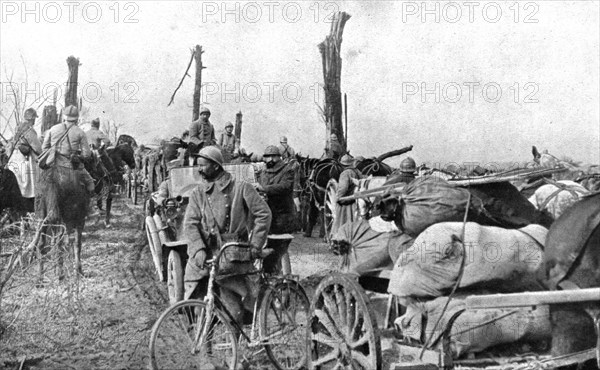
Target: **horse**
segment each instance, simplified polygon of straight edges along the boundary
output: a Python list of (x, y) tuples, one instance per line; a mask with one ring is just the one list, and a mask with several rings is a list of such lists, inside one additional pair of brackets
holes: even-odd
[(116, 146), (118, 146), (122, 144), (129, 144), (132, 148), (136, 149), (138, 146), (136, 141), (132, 136), (123, 134), (119, 136), (117, 140)]
[[(552, 224), (547, 235), (545, 246), (543, 275), (541, 277), (547, 288), (554, 290), (559, 288), (566, 289), (579, 289), (595, 287), (600, 287), (600, 192), (585, 197), (568, 209)], [(585, 303), (567, 303), (550, 306), (552, 329), (551, 356), (559, 356), (574, 353), (594, 347), (600, 332), (600, 301)], [(590, 361), (587, 368), (597, 369), (600, 364)]]
[[(55, 164), (52, 168), (41, 171), (36, 189), (35, 213), (37, 219), (44, 219), (47, 224), (63, 224), (66, 228), (66, 237), (67, 245), (73, 245), (75, 269), (79, 274), (83, 275), (81, 260), (82, 232), (85, 225), (85, 219), (88, 212), (89, 202), (89, 195), (80, 182), (79, 171), (69, 167), (62, 167)], [(62, 254), (61, 249), (57, 245), (59, 260), (59, 280), (63, 278)], [(42, 254), (45, 244), (45, 237), (37, 244), (38, 256)], [(43, 273), (43, 259), (39, 257), (39, 269), (40, 277)], [(75, 232), (74, 240), (72, 244), (70, 235)], [(61, 231), (58, 240), (63, 240)], [(49, 230), (46, 235), (53, 234)], [(46, 226), (52, 228), (54, 226)]]

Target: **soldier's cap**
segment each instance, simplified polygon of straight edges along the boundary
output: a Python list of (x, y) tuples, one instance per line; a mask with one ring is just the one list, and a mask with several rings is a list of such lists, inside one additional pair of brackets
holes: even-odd
[(342, 157), (340, 160), (340, 164), (342, 164), (344, 166), (350, 166), (354, 164), (354, 158), (348, 154), (347, 154), (343, 156)]
[(229, 121), (228, 121), (225, 126), (225, 128), (229, 127), (233, 127), (234, 125)]
[(276, 156), (281, 156), (281, 154), (278, 147), (277, 146), (269, 145), (271, 146), (267, 146), (264, 152), (263, 157)]
[(66, 121), (77, 121), (79, 118), (79, 112), (77, 107), (73, 105), (70, 105), (65, 108), (63, 112)]
[(288, 141), (287, 137), (285, 136), (281, 136), (280, 141), (280, 143), (287, 143)]
[(100, 123), (100, 119), (98, 118), (96, 118), (92, 120), (91, 124), (94, 126), (99, 127)]
[(204, 158), (213, 162), (217, 164), (222, 167), (223, 165), (224, 159), (221, 150), (215, 146), (209, 146), (202, 148), (199, 153), (195, 154), (194, 155), (194, 156)]
[(26, 120), (30, 120), (34, 119), (38, 117), (38, 115), (35, 109), (33, 108), (28, 108), (24, 113), (24, 119)]
[(204, 113), (208, 113), (209, 115), (211, 114), (210, 110), (206, 107), (204, 107), (200, 110), (199, 115), (202, 115)]

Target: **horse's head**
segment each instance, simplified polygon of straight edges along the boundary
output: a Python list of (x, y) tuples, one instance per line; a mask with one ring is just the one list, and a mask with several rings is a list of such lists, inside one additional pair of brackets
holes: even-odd
[(397, 197), (392, 194), (385, 194), (377, 203), (377, 207), (381, 217), (385, 221), (395, 221), (400, 214), (401, 210), (401, 200)]

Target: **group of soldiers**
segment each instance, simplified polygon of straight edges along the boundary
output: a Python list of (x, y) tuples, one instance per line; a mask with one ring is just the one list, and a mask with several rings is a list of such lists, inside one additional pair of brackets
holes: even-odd
[[(7, 155), (8, 159), (6, 164), (8, 169), (13, 172), (18, 182), (22, 197), (24, 198), (26, 211), (33, 212), (36, 193), (36, 185), (43, 172), (55, 166), (72, 169), (76, 172), (81, 184), (91, 196), (94, 192), (95, 186), (94, 181), (83, 165), (83, 161), (88, 159), (91, 154), (91, 149), (102, 149), (110, 146), (111, 142), (107, 135), (99, 130), (100, 122), (98, 118), (91, 121), (91, 128), (85, 132), (79, 127), (79, 109), (72, 105), (66, 107), (63, 111), (62, 122), (55, 125), (45, 132), (43, 137), (38, 136), (34, 128), (35, 121), (38, 115), (35, 109), (31, 108), (25, 110), (22, 121), (18, 126), (13, 139), (8, 141)], [(38, 166), (38, 158), (46, 157), (49, 151), (54, 151), (54, 157), (52, 163), (46, 163), (46, 168), (42, 169)], [(43, 182), (45, 177), (41, 176)]]

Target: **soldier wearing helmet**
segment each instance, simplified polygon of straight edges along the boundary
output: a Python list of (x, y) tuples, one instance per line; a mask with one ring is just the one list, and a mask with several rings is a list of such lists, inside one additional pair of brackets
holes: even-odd
[(111, 145), (111, 141), (105, 133), (100, 130), (100, 118), (95, 118), (91, 123), (91, 127), (86, 133), (87, 138), (90, 145), (95, 149), (99, 149), (102, 147), (107, 147)]
[[(248, 242), (259, 249), (265, 245), (271, 222), (271, 213), (267, 204), (257, 192), (251, 184), (237, 179), (223, 169), (223, 157), (220, 149), (214, 146), (209, 146), (200, 150), (198, 155), (199, 172), (205, 181), (197, 186), (190, 195), (183, 222), (183, 237), (188, 240), (187, 253), (189, 257), (184, 276), (185, 286), (185, 299), (200, 298), (206, 295), (208, 271), (204, 265), (205, 259), (213, 257), (224, 243), (233, 241)], [(241, 323), (247, 313), (252, 311), (255, 298), (251, 283), (246, 276), (219, 277), (220, 299), (237, 321)], [(238, 270), (242, 274), (253, 269), (252, 263), (239, 263)]]
[(409, 157), (403, 159), (400, 164), (400, 168), (394, 171), (386, 182), (386, 184), (403, 183), (407, 184), (411, 182), (415, 179), (416, 163), (413, 158)]
[(211, 114), (208, 108), (205, 107), (200, 110), (199, 118), (191, 123), (189, 130), (189, 147), (190, 153), (194, 154), (204, 147), (217, 144), (215, 136), (214, 126), (208, 121)]
[(348, 222), (354, 221), (357, 210), (357, 205), (355, 201), (340, 201), (339, 199), (353, 194), (356, 187), (354, 182), (363, 178), (363, 174), (356, 168), (357, 160), (348, 154), (346, 154), (341, 158), (340, 162), (345, 168), (340, 175), (338, 183), (338, 192), (337, 190), (338, 206), (336, 209), (336, 218), (332, 227), (332, 234), (333, 236), (342, 225)]
[[(82, 129), (78, 127), (79, 115), (79, 111), (76, 106), (70, 105), (65, 108), (63, 112), (64, 118), (63, 124), (57, 124), (47, 131), (41, 150), (46, 150), (56, 146), (58, 151), (53, 165), (65, 168), (71, 168), (77, 171), (80, 179), (89, 194), (93, 194), (95, 187), (94, 182), (92, 178), (84, 167), (82, 160), (88, 159), (91, 155), (91, 152), (86, 135)], [(63, 134), (68, 130), (67, 134), (63, 139)]]
[(37, 182), (38, 175), (37, 158), (41, 151), (42, 146), (34, 128), (35, 120), (38, 116), (34, 108), (29, 108), (23, 114), (24, 120), (18, 127), (16, 134), (10, 142), (8, 153), (9, 160), (8, 167), (16, 176), (22, 196), (26, 199), (26, 207), (28, 212), (33, 212), (34, 208), (35, 187)]
[[(278, 147), (272, 145), (266, 147), (263, 155), (263, 159), (266, 164), (266, 170), (261, 173), (256, 187), (259, 192), (266, 194), (268, 204), (273, 216), (273, 220), (268, 234), (278, 235), (292, 233), (295, 231), (295, 206), (293, 198), (294, 184), (294, 171), (282, 158)], [(276, 252), (265, 259), (263, 263), (263, 268), (266, 273), (277, 274), (283, 270), (287, 273), (291, 272), (289, 257), (287, 253), (291, 238), (283, 239), (277, 239), (269, 238), (267, 248), (271, 248)]]
[(294, 149), (290, 146), (288, 144), (288, 140), (286, 136), (281, 136), (280, 140), (280, 144), (278, 148), (281, 154), (282, 159), (287, 162), (288, 161), (294, 157), (295, 153)]
[(239, 141), (233, 133), (234, 126), (231, 122), (227, 122), (225, 126), (225, 131), (221, 135), (219, 139), (218, 144), (221, 148), (224, 158), (224, 162), (227, 163), (229, 162), (239, 154)]

